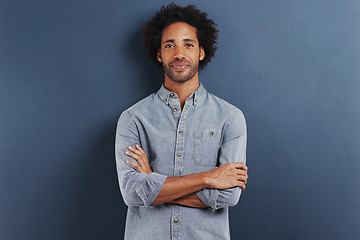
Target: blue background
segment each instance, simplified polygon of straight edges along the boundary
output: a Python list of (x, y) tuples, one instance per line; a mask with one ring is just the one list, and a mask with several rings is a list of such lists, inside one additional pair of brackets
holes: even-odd
[[(42, 0), (0, 0), (0, 240), (77, 239), (122, 239), (126, 210), (118, 188), (114, 156), (114, 140), (117, 118), (123, 110), (158, 89), (163, 79), (162, 70), (146, 59), (141, 43), (141, 30), (146, 21), (167, 1), (73, 0), (54, 1)], [(207, 89), (243, 110), (248, 124), (248, 149), (249, 183), (237, 206), (231, 209), (231, 230), (233, 239), (352, 239), (360, 239), (360, 0), (276, 0), (208, 1), (174, 1), (183, 5), (194, 3), (217, 23), (220, 30), (216, 57), (200, 74), (200, 79)]]

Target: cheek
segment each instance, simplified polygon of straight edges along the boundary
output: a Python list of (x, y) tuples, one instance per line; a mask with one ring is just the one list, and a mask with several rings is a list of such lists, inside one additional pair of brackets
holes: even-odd
[(200, 53), (196, 53), (198, 54), (193, 54), (193, 57), (192, 57), (194, 61), (199, 61), (200, 57)]

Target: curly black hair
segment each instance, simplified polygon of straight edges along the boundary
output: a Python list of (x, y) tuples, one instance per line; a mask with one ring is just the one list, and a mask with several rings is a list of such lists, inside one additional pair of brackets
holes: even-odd
[(198, 64), (203, 69), (215, 54), (217, 48), (216, 44), (218, 30), (215, 28), (216, 24), (213, 20), (207, 18), (208, 14), (197, 9), (195, 5), (190, 5), (182, 7), (172, 3), (161, 7), (160, 11), (155, 14), (149, 22), (148, 21), (143, 29), (143, 44), (147, 51), (147, 57), (162, 67), (162, 63), (158, 62), (157, 57), (157, 52), (161, 47), (162, 31), (168, 26), (176, 22), (184, 22), (196, 28), (197, 30), (197, 37), (199, 41), (199, 46), (204, 48), (205, 54), (205, 58)]

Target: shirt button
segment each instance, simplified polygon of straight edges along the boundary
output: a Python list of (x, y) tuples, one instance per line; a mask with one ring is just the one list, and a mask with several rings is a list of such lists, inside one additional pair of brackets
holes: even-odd
[(179, 134), (182, 135), (184, 133), (181, 131), (179, 131)]
[(181, 157), (181, 153), (179, 153), (178, 152), (177, 157)]
[(197, 102), (197, 98), (195, 98), (195, 104)]
[(212, 136), (215, 134), (212, 132), (209, 133), (211, 137)]
[(175, 224), (178, 223), (178, 219), (174, 219), (174, 222)]
[(174, 108), (173, 111), (176, 112), (177, 110), (177, 108)]
[(170, 93), (170, 96), (173, 97), (174, 95), (174, 93)]

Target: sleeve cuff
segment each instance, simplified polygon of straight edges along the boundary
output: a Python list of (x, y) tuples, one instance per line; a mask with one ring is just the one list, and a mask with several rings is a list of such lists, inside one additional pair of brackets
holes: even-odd
[(156, 198), (160, 192), (164, 184), (167, 177), (167, 176), (154, 172), (153, 172), (149, 174), (148, 175), (141, 185), (135, 190), (138, 195), (142, 200), (144, 204), (144, 206), (150, 206), (150, 205)]
[(217, 201), (219, 193), (219, 191), (215, 189), (203, 189), (197, 192), (196, 193), (196, 194), (200, 199), (202, 201), (207, 205), (209, 206), (211, 210), (217, 210), (222, 208), (226, 206), (217, 206)]

